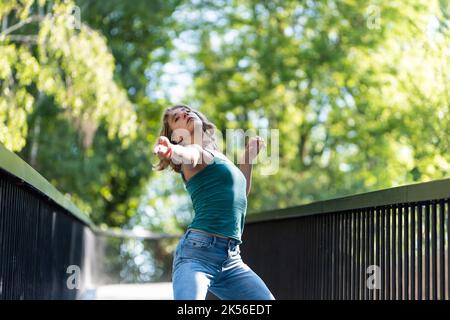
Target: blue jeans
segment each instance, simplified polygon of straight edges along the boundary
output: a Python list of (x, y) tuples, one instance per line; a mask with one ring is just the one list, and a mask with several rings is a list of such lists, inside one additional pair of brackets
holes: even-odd
[(241, 259), (239, 245), (237, 240), (218, 237), (190, 229), (181, 237), (174, 254), (172, 274), (174, 300), (184, 300), (205, 299), (207, 294), (208, 290), (220, 299), (229, 300), (274, 300), (274, 297), (261, 278), (248, 267)]

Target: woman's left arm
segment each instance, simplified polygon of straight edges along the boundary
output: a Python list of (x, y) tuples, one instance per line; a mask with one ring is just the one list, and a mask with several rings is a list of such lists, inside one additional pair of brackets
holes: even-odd
[(243, 163), (241, 163), (239, 168), (240, 168), (245, 177), (247, 182), (246, 187), (246, 196), (247, 194), (247, 197), (250, 192), (251, 186), (251, 182), (252, 168), (253, 164)]
[(246, 191), (247, 197), (251, 190), (252, 170), (254, 160), (260, 151), (265, 145), (264, 139), (258, 136), (256, 137), (251, 137), (245, 149), (244, 157), (241, 162), (239, 167), (241, 171), (245, 177), (247, 182), (246, 187)]

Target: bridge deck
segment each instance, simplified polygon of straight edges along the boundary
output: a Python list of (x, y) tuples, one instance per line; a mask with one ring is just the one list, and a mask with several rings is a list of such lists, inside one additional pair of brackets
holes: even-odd
[(79, 297), (82, 299), (97, 300), (173, 300), (172, 282), (162, 282), (160, 283), (138, 284), (121, 284), (101, 286), (95, 289), (87, 291)]

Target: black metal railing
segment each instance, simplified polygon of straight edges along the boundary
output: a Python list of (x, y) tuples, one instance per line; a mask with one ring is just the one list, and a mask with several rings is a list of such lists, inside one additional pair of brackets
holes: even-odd
[[(242, 258), (265, 280), (277, 299), (420, 299), (450, 299), (449, 256), (449, 219), (450, 179), (401, 187), (279, 210), (264, 212), (247, 219), (242, 246)], [(120, 249), (129, 238), (148, 242), (142, 245), (159, 261), (161, 270), (155, 272), (155, 277), (168, 282), (170, 274), (171, 253), (164, 249), (176, 245), (176, 235), (139, 235), (100, 230), (83, 214), (34, 170), (12, 153), (0, 146), (0, 299), (76, 299), (90, 285), (102, 278), (102, 283), (122, 281), (115, 272), (135, 258)], [(73, 265), (79, 269), (79, 286), (73, 288)], [(111, 272), (115, 279), (103, 279), (113, 261), (118, 267)], [(114, 258), (122, 255), (126, 260), (117, 262)], [(171, 242), (162, 245), (156, 242), (162, 239)]]
[[(4, 171), (0, 169), (0, 299), (75, 299), (78, 291), (67, 286), (67, 281), (72, 273), (68, 266), (77, 266), (82, 270), (86, 270), (83, 258), (85, 234), (90, 232), (89, 227), (62, 208), (34, 190), (30, 186)], [(80, 272), (80, 277), (84, 279), (84, 274)]]
[(449, 261), (450, 254), (449, 249), (449, 213), (450, 179), (395, 188), (280, 210), (268, 211), (249, 218), (245, 228), (242, 250), (243, 258), (266, 282), (277, 299), (302, 299), (407, 300), (449, 299), (450, 290)]
[[(89, 292), (97, 286), (122, 282), (147, 282), (170, 281), (171, 263), (171, 253), (165, 249), (175, 246), (177, 235), (156, 234), (144, 231), (140, 233), (98, 229), (87, 216), (78, 210), (75, 206), (40, 175), (17, 156), (0, 145), (0, 299), (82, 299), (91, 297)], [(132, 264), (138, 254), (133, 246), (142, 247), (140, 260), (147, 259), (145, 266)]]

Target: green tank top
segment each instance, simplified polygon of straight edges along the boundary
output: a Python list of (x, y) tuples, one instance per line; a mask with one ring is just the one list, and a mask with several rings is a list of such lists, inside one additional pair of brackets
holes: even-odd
[(186, 182), (183, 172), (181, 172), (187, 190), (192, 200), (194, 210), (195, 214), (192, 222), (188, 227), (202, 230), (235, 239), (242, 243), (241, 238), (243, 232), (247, 207), (246, 186), (247, 181), (241, 170), (234, 165), (231, 161), (223, 159), (208, 151), (212, 154), (214, 158), (213, 162), (205, 167)]

